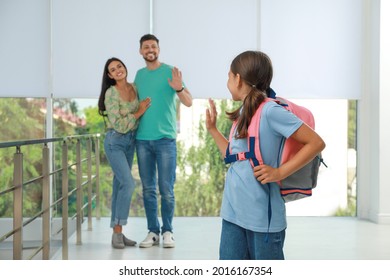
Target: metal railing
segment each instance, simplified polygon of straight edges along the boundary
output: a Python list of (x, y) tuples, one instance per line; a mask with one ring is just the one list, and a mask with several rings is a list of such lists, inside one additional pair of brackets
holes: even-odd
[[(99, 168), (100, 164), (99, 149), (100, 134), (71, 136), (63, 138), (54, 138), (0, 143), (0, 149), (7, 148), (16, 149), (13, 158), (13, 185), (0, 190), (0, 200), (6, 196), (12, 194), (13, 202), (12, 229), (0, 237), (0, 244), (9, 238), (12, 239), (13, 260), (34, 259), (39, 253), (46, 260), (51, 258), (51, 238), (53, 234), (62, 234), (62, 259), (68, 259), (69, 222), (76, 219), (76, 241), (80, 245), (82, 241), (81, 228), (84, 218), (84, 212), (87, 211), (88, 230), (92, 230), (92, 220), (93, 202), (95, 202), (96, 218), (100, 219), (99, 178)], [(41, 167), (41, 174), (29, 180), (24, 181), (24, 173), (26, 169), (23, 148), (27, 149), (33, 145), (42, 145), (42, 157), (37, 166)], [(30, 224), (40, 218), (42, 225), (41, 239), (38, 246), (33, 248), (31, 255), (24, 257), (23, 238), (23, 230)], [(24, 206), (23, 194), (33, 183), (41, 187), (41, 209), (35, 214), (24, 218)], [(70, 202), (69, 198), (76, 196), (75, 214), (71, 214), (69, 208)], [(53, 231), (53, 220), (56, 213), (62, 222), (57, 230)], [(55, 188), (61, 191), (61, 195), (54, 198)], [(56, 150), (54, 148), (56, 144), (60, 144)], [(76, 179), (70, 180), (72, 174)], [(57, 155), (61, 156), (56, 160)]]

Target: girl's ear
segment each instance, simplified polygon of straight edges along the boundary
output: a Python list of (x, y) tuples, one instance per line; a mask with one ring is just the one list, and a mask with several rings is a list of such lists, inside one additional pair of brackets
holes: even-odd
[(236, 74), (235, 81), (236, 79), (236, 85), (238, 88), (242, 87), (242, 80), (240, 74)]

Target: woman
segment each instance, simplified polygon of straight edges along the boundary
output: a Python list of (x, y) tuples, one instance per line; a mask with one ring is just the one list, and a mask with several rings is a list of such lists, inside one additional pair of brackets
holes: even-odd
[(135, 149), (135, 135), (139, 119), (144, 113), (150, 105), (150, 99), (139, 101), (136, 89), (133, 84), (127, 82), (127, 69), (124, 63), (117, 58), (109, 58), (104, 67), (101, 91), (98, 104), (99, 110), (99, 114), (103, 116), (107, 131), (104, 143), (104, 149), (108, 160), (114, 174), (112, 186), (112, 191), (111, 218), (110, 227), (113, 228), (112, 245), (115, 248), (122, 249), (126, 246), (135, 246), (136, 242), (125, 237), (122, 231), (122, 226), (126, 225), (129, 214), (131, 198), (135, 188), (135, 183), (133, 178), (131, 172)]
[[(220, 259), (284, 259), (283, 247), (285, 238), (285, 230), (287, 226), (285, 203), (281, 196), (279, 187), (276, 182), (282, 180), (302, 167), (311, 160), (321, 151), (325, 148), (325, 144), (319, 135), (293, 114), (275, 102), (266, 102), (262, 111), (259, 133), (261, 141), (260, 146), (264, 164), (253, 168), (248, 160), (232, 162), (227, 172), (221, 209), (222, 227), (220, 245)], [(237, 56), (231, 63), (227, 85), (233, 100), (242, 102), (241, 107), (234, 111), (226, 113), (231, 120), (237, 122), (230, 146), (233, 155), (248, 150), (248, 128), (254, 114), (261, 103), (265, 101), (272, 80), (273, 70), (271, 61), (267, 55), (258, 51), (246, 51)], [(214, 102), (210, 99), (210, 108), (206, 112), (206, 126), (221, 152), (224, 156), (229, 141), (216, 129), (216, 120), (217, 112)], [(285, 138), (291, 137), (304, 145), (303, 147), (292, 159), (278, 167), (278, 156), (281, 145)], [(270, 221), (268, 213), (273, 213)]]

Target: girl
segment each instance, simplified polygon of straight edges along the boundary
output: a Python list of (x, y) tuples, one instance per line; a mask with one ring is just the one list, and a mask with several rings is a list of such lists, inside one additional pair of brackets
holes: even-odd
[[(275, 102), (267, 102), (262, 110), (260, 130), (261, 148), (264, 164), (253, 168), (248, 160), (238, 161), (231, 164), (227, 172), (221, 209), (222, 227), (220, 246), (220, 259), (284, 259), (283, 247), (285, 238), (285, 230), (287, 226), (285, 204), (276, 182), (285, 178), (306, 164), (325, 148), (325, 144), (321, 137), (292, 113), (283, 108)], [(227, 112), (229, 119), (238, 122), (230, 145), (232, 153), (244, 152), (248, 150), (247, 141), (248, 127), (255, 112), (259, 106), (267, 97), (266, 92), (270, 88), (273, 72), (271, 60), (267, 55), (259, 51), (247, 51), (238, 55), (231, 63), (227, 85), (234, 101), (242, 101), (241, 107), (233, 112)], [(209, 99), (210, 109), (206, 109), (206, 127), (216, 143), (223, 156), (229, 143), (216, 127), (217, 112), (214, 101)], [(278, 155), (283, 139), (290, 137), (303, 144), (303, 148), (289, 161), (278, 167)], [(272, 212), (272, 220), (268, 219), (269, 207)]]

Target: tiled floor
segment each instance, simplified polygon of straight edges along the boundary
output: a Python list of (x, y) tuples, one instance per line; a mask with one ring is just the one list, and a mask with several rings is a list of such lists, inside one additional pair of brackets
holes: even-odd
[[(285, 244), (285, 256), (287, 260), (390, 260), (390, 225), (380, 225), (351, 217), (289, 217), (287, 233)], [(69, 250), (68, 259), (73, 260), (218, 260), (218, 254), (219, 240), (221, 221), (219, 217), (174, 217), (174, 230), (176, 242), (176, 248), (164, 249), (161, 244), (151, 248), (127, 247), (121, 250), (113, 249), (110, 244), (112, 231), (109, 227), (109, 218), (102, 218), (98, 220), (93, 220), (93, 231), (88, 231), (85, 223), (83, 224), (82, 237), (82, 245), (76, 245), (75, 235), (69, 239)], [(126, 236), (139, 242), (143, 240), (147, 233), (145, 218), (129, 218), (129, 224), (123, 229)], [(62, 254), (59, 250), (52, 259), (62, 259)]]

